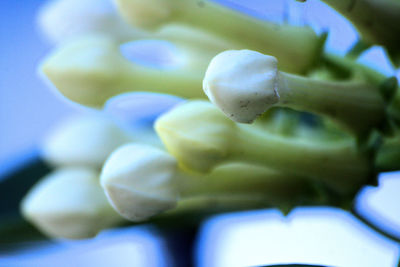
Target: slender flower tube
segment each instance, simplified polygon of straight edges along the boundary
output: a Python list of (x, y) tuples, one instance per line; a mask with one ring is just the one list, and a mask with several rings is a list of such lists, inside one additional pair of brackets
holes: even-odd
[(362, 81), (325, 81), (303, 77), (278, 71), (276, 58), (253, 51), (247, 50), (228, 50), (214, 57), (208, 68), (203, 81), (203, 88), (209, 99), (234, 121), (244, 123), (250, 123), (272, 106), (285, 107), (327, 116), (341, 123), (348, 128), (358, 133), (363, 133), (371, 128), (380, 126), (385, 117), (385, 104), (378, 87)]
[(72, 117), (60, 122), (48, 135), (44, 140), (42, 147), (42, 155), (45, 160), (51, 164), (57, 166), (89, 166), (95, 168), (100, 168), (110, 153), (119, 146), (125, 143), (135, 140), (121, 129), (111, 120), (99, 114), (88, 115)]
[(396, 0), (322, 0), (327, 4), (335, 9), (352, 22), (359, 32), (364, 41), (370, 44), (376, 44), (384, 46), (393, 57), (394, 61), (395, 62), (399, 63), (400, 57), (400, 51), (399, 47), (400, 41), (400, 2)]
[(24, 217), (31, 222), (47, 235), (54, 238), (64, 238), (77, 239), (93, 237), (101, 230), (107, 228), (116, 226), (125, 220), (112, 209), (108, 202), (100, 185), (98, 179), (98, 173), (90, 168), (63, 168), (55, 171), (46, 176), (30, 190), (23, 200), (21, 206), (21, 210)]
[(342, 57), (331, 54), (324, 54), (322, 60), (323, 64), (330, 72), (336, 76), (336, 79), (344, 79), (368, 83), (379, 88), (387, 104), (387, 113), (390, 119), (400, 122), (400, 87), (396, 78), (397, 77), (389, 77), (368, 66), (359, 63), (348, 57)]
[(102, 34), (110, 36), (122, 41), (143, 38), (150, 35), (142, 30), (140, 30), (129, 25), (120, 17), (113, 5), (111, 0), (52, 0), (46, 2), (39, 11), (37, 19), (41, 31), (48, 40), (52, 43), (60, 43), (72, 38), (89, 34)]
[(201, 203), (223, 198), (227, 199), (232, 198), (234, 203), (239, 203), (238, 199), (255, 200), (263, 200), (265, 204), (272, 204), (282, 205), (288, 203), (300, 196), (304, 199), (311, 199), (316, 196), (311, 193), (310, 186), (306, 180), (290, 174), (286, 174), (253, 164), (237, 163), (231, 163), (220, 166), (207, 175), (196, 174), (185, 172), (177, 168), (177, 161), (165, 151), (153, 147), (136, 144), (126, 144), (114, 151), (105, 164), (101, 176), (101, 183), (112, 206), (124, 217), (132, 221), (141, 221), (169, 210), (173, 210), (179, 202), (179, 210), (193, 207), (192, 199), (202, 199)]
[(370, 178), (372, 166), (368, 157), (358, 151), (355, 140), (351, 138), (334, 139), (330, 141), (323, 139), (298, 137), (283, 136), (269, 132), (264, 128), (257, 125), (237, 124), (229, 119), (209, 102), (201, 101), (190, 101), (180, 105), (158, 118), (155, 125), (155, 129), (170, 153), (175, 156), (182, 168), (202, 172), (208, 172), (219, 164), (234, 161), (258, 164), (281, 171), (304, 177), (309, 177), (327, 184), (339, 192), (344, 193), (352, 192)]
[(53, 83), (60, 93), (71, 100), (87, 106), (101, 107), (110, 97), (126, 92), (139, 91), (145, 91), (171, 94), (187, 98), (205, 98), (201, 88), (201, 80), (208, 63), (214, 55), (227, 48), (229, 45), (203, 32), (173, 25), (160, 32), (159, 37), (155, 36), (155, 40), (167, 40), (171, 47), (168, 60), (171, 64), (161, 67), (147, 66), (129, 59), (121, 53), (121, 43), (115, 39), (103, 36), (80, 38), (63, 45), (55, 51), (41, 64), (40, 69), (45, 76)]
[(287, 25), (278, 25), (250, 17), (207, 0), (187, 0), (183, 1), (177, 0), (116, 0), (120, 12), (128, 21), (135, 26), (147, 29), (156, 29), (171, 23), (182, 24), (208, 31), (221, 37), (236, 45), (227, 49), (242, 49), (246, 48), (273, 55), (278, 58), (282, 69), (289, 72), (300, 73), (304, 73), (312, 67), (319, 56), (323, 42), (323, 38), (318, 37), (310, 28)]

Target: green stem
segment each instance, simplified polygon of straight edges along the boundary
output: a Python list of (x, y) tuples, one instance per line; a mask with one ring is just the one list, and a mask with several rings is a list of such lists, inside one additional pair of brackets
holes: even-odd
[(385, 113), (385, 107), (383, 99), (377, 87), (364, 82), (350, 81), (323, 81), (280, 72), (279, 74), (277, 90), (280, 97), (280, 101), (277, 105), (281, 107), (287, 107), (302, 111), (306, 111), (321, 115), (325, 115), (341, 123), (350, 129), (357, 133), (364, 133), (374, 127), (378, 127), (384, 121)]
[(288, 174), (276, 171), (265, 167), (252, 164), (236, 163), (228, 163), (217, 167), (210, 173), (202, 175), (184, 172), (179, 175), (180, 191), (181, 196), (185, 197), (189, 197), (205, 195), (229, 195), (258, 194), (262, 195), (266, 198), (275, 199), (289, 199), (295, 195), (304, 194), (309, 188), (308, 182), (304, 179), (292, 174)]
[(355, 81), (362, 81), (379, 88), (385, 101), (387, 104), (386, 111), (390, 118), (400, 122), (400, 87), (395, 77), (388, 77), (381, 73), (369, 67), (358, 63), (347, 57), (341, 57), (330, 54), (325, 54), (323, 57), (323, 64), (338, 75), (341, 79), (351, 79)]
[(174, 23), (183, 24), (208, 31), (230, 41), (234, 45), (229, 49), (243, 49), (245, 48), (269, 54), (278, 58), (282, 69), (289, 72), (300, 73), (304, 73), (313, 66), (322, 49), (323, 37), (319, 38), (310, 28), (292, 26), (288, 25), (277, 25), (253, 18), (206, 0), (187, 0), (183, 1), (177, 0), (118, 0), (117, 3), (122, 14), (132, 23), (136, 26), (148, 28), (154, 28), (162, 26), (169, 23)]
[(247, 125), (238, 125), (236, 138), (232, 143), (229, 159), (233, 160), (256, 163), (271, 167), (278, 170), (323, 181), (341, 193), (347, 193), (352, 192), (370, 176), (370, 166), (368, 159), (359, 153), (351, 140), (346, 140), (330, 142), (313, 142), (302, 139), (286, 138), (270, 134), (266, 132)]
[[(184, 198), (179, 201), (177, 206), (173, 209), (161, 214), (150, 221), (162, 219), (165, 220), (163, 224), (172, 222), (175, 224), (179, 224), (188, 220), (198, 222), (202, 220), (205, 216), (223, 212), (257, 209), (263, 209), (271, 207), (270, 201), (260, 194), (256, 194), (237, 195), (202, 195)], [(173, 219), (177, 217), (180, 219)]]
[(336, 74), (338, 80), (357, 80), (366, 82), (371, 83), (375, 86), (378, 86), (385, 81), (388, 77), (381, 73), (376, 70), (364, 65), (357, 62), (351, 57), (344, 57), (333, 54), (324, 54), (322, 57), (322, 64), (326, 66), (329, 70)]
[[(188, 101), (160, 117), (155, 124), (155, 128), (167, 149), (178, 161), (180, 166), (187, 169), (204, 173), (208, 172), (220, 164), (230, 162), (240, 162), (256, 164), (282, 172), (298, 176), (312, 178), (322, 183), (328, 184), (338, 191), (344, 193), (352, 193), (372, 176), (372, 169), (369, 152), (359, 150), (355, 139), (348, 136), (338, 136), (333, 133), (321, 134), (321, 129), (317, 128), (315, 133), (306, 138), (302, 135), (286, 136), (269, 132), (267, 127), (257, 124), (241, 124), (233, 122), (211, 103), (204, 101)], [(314, 128), (309, 127), (308, 133)], [(332, 134), (337, 137), (329, 138)]]

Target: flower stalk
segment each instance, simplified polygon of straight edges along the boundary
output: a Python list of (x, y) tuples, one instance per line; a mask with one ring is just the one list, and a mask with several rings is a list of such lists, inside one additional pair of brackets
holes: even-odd
[(175, 108), (162, 116), (156, 121), (155, 128), (167, 149), (178, 161), (182, 168), (204, 173), (210, 171), (220, 164), (234, 161), (261, 165), (294, 175), (311, 178), (326, 184), (336, 191), (345, 194), (352, 192), (369, 179), (372, 174), (372, 168), (369, 156), (358, 151), (355, 139), (351, 138), (338, 138), (330, 140), (314, 138), (311, 134), (310, 138), (285, 136), (268, 132), (266, 128), (257, 125), (237, 124), (230, 120), (210, 103), (202, 101), (190, 101)]
[(281, 68), (288, 72), (299, 73), (305, 73), (314, 65), (320, 54), (324, 41), (324, 37), (318, 37), (310, 28), (287, 25), (279, 25), (256, 19), (207, 0), (200, 1), (194, 0), (187, 0), (183, 1), (175, 0), (117, 0), (116, 2), (121, 13), (128, 22), (137, 27), (154, 30), (170, 24), (182, 24), (201, 29), (221, 37), (233, 45), (230, 49), (250, 49), (273, 55), (279, 59)]
[[(294, 200), (299, 198), (311, 200), (317, 197), (316, 191), (311, 187), (307, 180), (292, 174), (287, 174), (257, 165), (242, 163), (230, 163), (219, 166), (208, 174), (197, 174), (178, 169), (176, 160), (165, 151), (153, 147), (135, 144), (127, 144), (115, 150), (105, 164), (101, 176), (101, 183), (111, 204), (117, 212), (127, 219), (135, 222), (144, 220), (167, 211), (181, 212), (183, 210), (189, 210), (216, 200), (224, 205), (231, 203), (239, 204), (241, 199), (245, 200), (243, 204), (254, 201), (260, 203), (261, 199), (265, 205), (273, 204), (280, 206), (290, 203), (294, 205)], [(174, 211), (177, 205), (179, 210)]]
[(372, 128), (381, 126), (385, 118), (385, 102), (378, 87), (364, 81), (357, 80), (341, 81), (326, 81), (319, 79), (314, 79), (278, 71), (276, 58), (253, 51), (247, 50), (228, 50), (217, 55), (210, 63), (203, 81), (203, 87), (210, 100), (220, 108), (228, 116), (237, 122), (250, 123), (271, 107), (282, 107), (309, 112), (328, 117), (340, 123), (357, 134), (364, 134)]

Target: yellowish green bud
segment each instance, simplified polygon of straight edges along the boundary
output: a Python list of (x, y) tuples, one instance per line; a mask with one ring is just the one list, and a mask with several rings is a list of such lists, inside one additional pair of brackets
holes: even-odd
[(190, 101), (190, 102), (178, 105), (177, 107), (159, 117), (155, 124), (155, 129), (169, 152), (176, 158), (182, 167), (197, 170), (204, 172), (208, 171), (228, 156), (234, 138), (236, 126), (234, 122), (226, 118), (223, 113), (208, 102), (204, 101)]

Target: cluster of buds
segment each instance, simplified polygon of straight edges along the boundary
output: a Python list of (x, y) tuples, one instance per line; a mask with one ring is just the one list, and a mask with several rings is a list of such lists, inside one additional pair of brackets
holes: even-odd
[[(362, 186), (375, 183), (377, 172), (400, 169), (400, 138), (398, 126), (400, 119), (400, 91), (397, 81), (355, 61), (354, 56), (340, 57), (322, 52), (326, 35), (319, 36), (307, 27), (275, 24), (250, 17), (208, 0), (115, 0), (115, 6), (108, 0), (55, 0), (41, 10), (39, 20), (43, 33), (58, 47), (40, 63), (40, 72), (65, 98), (82, 105), (98, 109), (97, 113), (64, 122), (47, 137), (42, 149), (44, 159), (57, 168), (32, 189), (22, 203), (22, 215), (51, 237), (78, 238), (93, 236), (99, 231), (128, 221), (141, 222), (156, 216), (167, 216), (181, 212), (206, 210), (217, 206), (226, 209), (276, 207), (286, 210), (299, 205), (333, 205), (348, 208), (355, 195)], [(382, 1), (358, 0), (355, 8), (347, 14), (349, 18), (367, 16), (373, 1), (380, 13), (385, 13), (389, 4), (399, 9), (400, 5), (393, 0)], [(398, 48), (391, 45), (395, 40), (361, 24), (360, 31), (364, 39), (372, 44), (386, 44), (392, 55), (398, 55)], [(141, 59), (139, 47), (148, 52), (147, 57), (158, 57), (158, 64)], [(344, 1), (337, 2), (325, 0), (340, 11)], [(388, 16), (380, 24), (400, 19)], [(399, 28), (392, 25), (387, 31), (398, 32)], [(155, 42), (164, 46), (153, 46)]]

